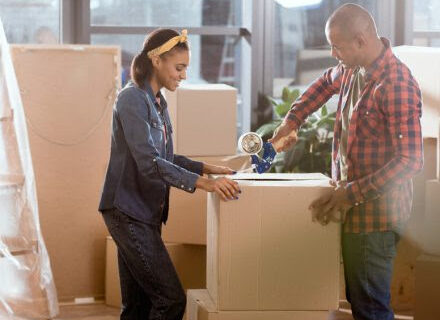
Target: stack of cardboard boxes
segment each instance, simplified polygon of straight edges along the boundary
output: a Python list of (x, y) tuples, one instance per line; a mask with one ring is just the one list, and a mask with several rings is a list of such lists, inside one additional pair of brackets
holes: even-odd
[[(230, 167), (236, 171), (250, 166), (250, 157), (236, 155), (237, 139), (236, 116), (237, 90), (230, 86), (219, 84), (207, 84), (205, 85), (188, 85), (178, 88), (175, 92), (165, 91), (164, 94), (168, 104), (168, 108), (173, 128), (174, 153), (186, 156), (194, 160), (200, 161), (211, 164)], [(207, 194), (204, 190), (197, 190), (192, 194), (175, 188), (171, 188), (170, 198), (169, 217), (166, 225), (162, 229), (162, 236), (180, 279), (185, 289), (205, 288), (206, 284)], [(107, 246), (106, 301), (108, 305), (119, 306), (120, 302), (119, 283), (117, 269), (116, 249), (112, 240), (108, 238)]]
[[(425, 254), (419, 256), (416, 262), (415, 301), (415, 320), (432, 319), (436, 319), (440, 318), (440, 310), (438, 307), (438, 301), (440, 301), (440, 179), (440, 161), (438, 161), (437, 170), (437, 179), (430, 180), (426, 182), (426, 192), (425, 196), (426, 202), (423, 228), (424, 230), (422, 239), (423, 243), (422, 247)], [(439, 140), (437, 151), (440, 152), (440, 138)], [(440, 118), (439, 120), (439, 137), (440, 135)], [(438, 153), (437, 160), (440, 158)]]
[(415, 183), (414, 198), (415, 219), (419, 224), (417, 238), (423, 254), (418, 257), (415, 263), (415, 320), (440, 319), (440, 310), (437, 305), (440, 298), (440, 180), (440, 145), (439, 141), (440, 92), (440, 88), (437, 71), (440, 70), (440, 48), (402, 46), (394, 49), (395, 54), (407, 65), (418, 82), (422, 91), (423, 105), (422, 128), (424, 140), (424, 154), (425, 160), (423, 173), (414, 179)]
[(238, 201), (223, 202), (214, 194), (208, 195), (207, 290), (189, 290), (187, 310), (189, 320), (272, 319), (327, 319), (329, 310), (337, 309), (339, 300), (340, 232), (339, 224), (334, 223), (324, 226), (312, 221), (311, 213), (308, 208), (312, 201), (329, 190), (330, 186), (327, 178), (319, 174), (241, 174), (233, 178), (238, 181), (242, 192)]

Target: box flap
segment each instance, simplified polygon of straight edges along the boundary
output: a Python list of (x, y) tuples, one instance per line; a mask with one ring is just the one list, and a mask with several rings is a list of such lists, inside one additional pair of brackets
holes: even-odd
[(328, 180), (328, 177), (320, 173), (265, 173), (261, 174), (255, 173), (238, 173), (233, 175), (229, 175), (228, 178), (235, 180), (270, 180), (274, 181), (287, 180)]

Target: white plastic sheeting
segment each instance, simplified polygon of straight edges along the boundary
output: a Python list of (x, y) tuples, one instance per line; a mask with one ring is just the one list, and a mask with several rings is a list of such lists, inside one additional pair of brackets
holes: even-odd
[(34, 175), (24, 112), (19, 89), (2, 23), (0, 22), (0, 319), (34, 319), (53, 318), (58, 312), (58, 302), (48, 255), (41, 233), (38, 215), (38, 207)]

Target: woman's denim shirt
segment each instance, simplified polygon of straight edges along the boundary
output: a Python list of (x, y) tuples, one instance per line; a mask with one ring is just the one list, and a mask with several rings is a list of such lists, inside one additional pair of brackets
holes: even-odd
[[(157, 102), (152, 90), (148, 83), (141, 89), (130, 81), (118, 94), (113, 111), (111, 150), (110, 157), (99, 208), (101, 212), (110, 209), (116, 208), (128, 215), (143, 222), (157, 224), (165, 223), (168, 215), (168, 206), (169, 190), (170, 186), (194, 193), (196, 180), (202, 174), (203, 164), (178, 155), (173, 155), (172, 128), (165, 100), (159, 92), (160, 104)], [(165, 140), (165, 131), (167, 136)]]

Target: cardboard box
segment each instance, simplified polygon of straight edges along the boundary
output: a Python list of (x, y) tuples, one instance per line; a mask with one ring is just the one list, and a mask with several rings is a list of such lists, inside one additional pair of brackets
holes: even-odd
[[(207, 192), (201, 190), (197, 190), (193, 193), (188, 193), (179, 189), (171, 188), (170, 197), (169, 218), (166, 225), (162, 228), (162, 238), (167, 242), (206, 245), (206, 235), (207, 203)], [(250, 156), (246, 155), (238, 155), (226, 157), (195, 157), (191, 159), (220, 166), (226, 166), (238, 171), (247, 168), (251, 167)]]
[(440, 319), (440, 310), (439, 306), (440, 296), (440, 257), (426, 255), (422, 255), (417, 259), (416, 264), (415, 291), (415, 309), (414, 320), (429, 320)]
[(422, 93), (423, 103), (423, 113), (421, 121), (422, 125), (423, 136), (437, 138), (439, 133), (438, 126), (438, 119), (440, 115), (440, 84), (437, 75), (440, 71), (440, 48), (409, 46), (399, 46), (393, 48), (394, 54), (404, 63), (408, 66), (411, 72), (419, 84)]
[(440, 180), (440, 117), (438, 120), (438, 127), (439, 131), (437, 141), (437, 172), (436, 176), (437, 180)]
[[(313, 200), (329, 191), (330, 187), (327, 177), (319, 174), (242, 174), (237, 176), (242, 192), (238, 201), (221, 202), (215, 194), (208, 194), (208, 206), (207, 287), (210, 295), (220, 310), (287, 310), (292, 311), (329, 310), (338, 308), (340, 252), (340, 225), (335, 223), (324, 226), (312, 222), (312, 217), (308, 207)], [(259, 180), (242, 180), (250, 178)]]
[[(189, 289), (206, 288), (206, 246), (178, 244), (172, 243), (165, 243), (166, 247), (177, 272), (182, 285), (185, 290)], [(105, 284), (106, 289), (105, 300), (106, 304), (111, 306), (120, 307), (121, 303), (121, 298), (117, 254), (117, 248), (112, 238), (107, 236), (106, 241), (106, 261)]]
[(71, 45), (38, 46), (34, 45), (11, 45), (11, 51), (28, 126), (29, 141), (36, 181), (41, 227), (51, 260), (52, 269), (60, 300), (71, 301), (75, 298), (94, 297), (101, 300), (104, 296), (105, 247), (104, 239), (108, 233), (102, 218), (97, 209), (110, 153), (111, 131), (111, 120), (114, 101), (120, 84), (120, 48), (107, 46)]
[(413, 201), (412, 216), (418, 219), (423, 219), (425, 214), (426, 196), (425, 198), (426, 190), (426, 182), (429, 180), (436, 179), (437, 157), (437, 143), (438, 143), (436, 138), (423, 138), (424, 150), (424, 166), (422, 172), (413, 178), (413, 184), (414, 188)]
[(174, 151), (178, 154), (192, 156), (217, 156), (232, 155), (236, 153), (237, 145), (237, 128), (236, 124), (237, 100), (237, 90), (230, 86), (222, 84), (204, 84), (202, 85), (186, 85), (178, 88), (175, 92), (165, 91), (169, 111), (173, 127), (173, 133)]
[(431, 180), (426, 182), (426, 199), (425, 214), (423, 224), (422, 241), (423, 239), (422, 247), (423, 251), (428, 254), (440, 256), (440, 181), (436, 180)]
[(327, 320), (329, 316), (329, 311), (218, 311), (213, 300), (211, 298), (207, 290), (189, 290), (187, 296), (187, 319), (190, 320), (275, 320)]
[(425, 221), (429, 223), (436, 222), (440, 223), (440, 180), (426, 180), (425, 195), (426, 200), (425, 209)]

